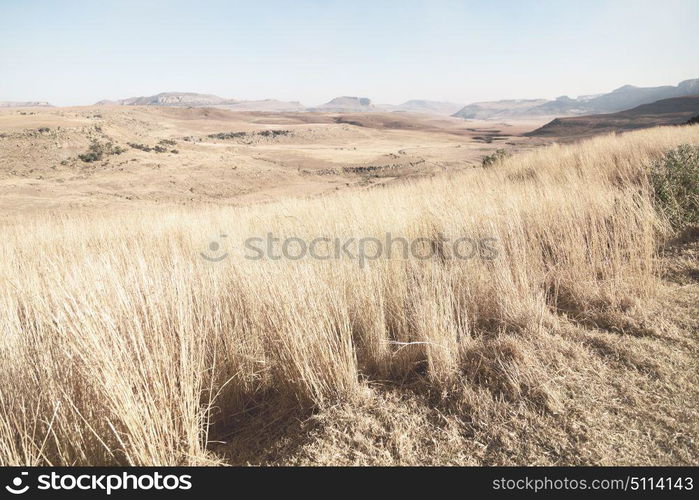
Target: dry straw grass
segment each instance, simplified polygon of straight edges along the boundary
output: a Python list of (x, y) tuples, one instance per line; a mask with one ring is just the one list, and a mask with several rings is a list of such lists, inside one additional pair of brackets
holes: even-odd
[[(699, 127), (675, 127), (597, 138), (577, 145), (553, 146), (506, 160), (494, 166), (378, 190), (244, 208), (196, 209), (140, 214), (27, 217), (3, 226), (0, 246), (0, 464), (216, 464), (210, 441), (223, 435), (232, 418), (267, 400), (279, 406), (320, 409), (361, 400), (369, 381), (389, 381), (408, 384), (419, 378), (427, 389), (446, 395), (461, 383), (480, 388), (470, 400), (471, 412), (485, 412), (483, 389), (501, 400), (527, 400), (542, 410), (556, 412), (562, 403), (547, 367), (544, 331), (554, 327), (563, 315), (574, 317), (630, 310), (652, 297), (657, 286), (653, 257), (665, 226), (653, 208), (646, 172), (649, 163), (677, 144), (699, 142)], [(309, 238), (320, 236), (384, 237), (386, 232), (406, 237), (496, 237), (499, 254), (495, 260), (377, 259), (362, 267), (350, 260), (249, 261), (241, 257), (243, 239), (268, 233)], [(224, 231), (230, 257), (221, 263), (209, 263), (198, 256), (215, 234)]]

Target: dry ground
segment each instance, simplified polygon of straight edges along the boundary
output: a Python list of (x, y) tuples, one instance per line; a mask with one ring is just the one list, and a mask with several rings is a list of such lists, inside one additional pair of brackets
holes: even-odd
[[(76, 108), (36, 108), (0, 110), (0, 213), (42, 209), (133, 207), (173, 205), (239, 205), (284, 198), (311, 196), (349, 188), (360, 189), (401, 179), (458, 170), (480, 164), (481, 158), (497, 149), (522, 150), (547, 141), (519, 136), (544, 122), (527, 122), (511, 124), (467, 122), (457, 119), (400, 113), (342, 114), (329, 113), (245, 113), (203, 108), (99, 107)], [(92, 140), (124, 147), (127, 151), (87, 164), (76, 157), (87, 151)], [(146, 152), (127, 146), (129, 142), (153, 147), (163, 140), (175, 141), (164, 145), (166, 152)], [(209, 134), (247, 132), (249, 136), (226, 139), (209, 138)], [(266, 130), (282, 131), (284, 135), (266, 137), (257, 133)]]
[[(523, 132), (527, 127), (497, 126), (498, 132), (472, 123), (405, 115), (245, 114), (199, 109), (80, 108), (0, 112), (0, 231), (0, 464), (696, 464), (699, 459), (699, 382), (698, 357), (699, 249), (696, 229), (665, 241), (670, 233), (653, 206), (646, 173), (648, 165), (677, 144), (699, 143), (699, 126), (663, 128), (523, 151), (541, 143), (501, 133)], [(427, 238), (433, 251), (443, 238), (496, 236), (500, 252), (495, 261), (434, 259), (377, 259), (360, 268), (355, 261), (246, 261), (236, 244), (269, 231), (281, 236), (400, 236)], [(153, 146), (165, 138), (178, 153), (131, 150), (88, 164), (77, 159), (93, 138), (125, 146), (128, 141)], [(219, 264), (200, 259), (212, 234), (227, 231), (231, 257)], [(476, 167), (483, 155), (502, 145), (521, 153), (487, 168)], [(209, 138), (209, 133), (249, 132), (229, 139)], [(289, 130), (273, 137), (262, 130)]]

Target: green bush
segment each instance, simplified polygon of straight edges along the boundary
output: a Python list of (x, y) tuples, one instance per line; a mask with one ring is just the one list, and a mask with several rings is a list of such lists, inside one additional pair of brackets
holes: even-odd
[(655, 195), (656, 205), (661, 213), (665, 216), (674, 228), (680, 229), (690, 225), (699, 223), (699, 146), (684, 144), (668, 152), (658, 161), (652, 165), (650, 176)]
[(95, 140), (91, 144), (87, 152), (82, 154), (78, 155), (78, 158), (84, 162), (92, 162), (101, 160), (103, 157), (105, 152), (102, 144)]
[[(168, 151), (168, 149), (161, 145), (156, 145), (152, 147), (144, 144), (137, 143), (133, 143), (129, 142), (128, 144), (131, 148), (140, 150), (145, 152), (149, 152), (164, 153)], [(160, 141), (160, 144), (168, 142)]]
[(127, 144), (132, 148), (146, 152), (150, 152), (154, 149), (149, 146), (143, 144), (137, 143), (128, 142)]
[(510, 155), (506, 150), (502, 149), (497, 149), (493, 154), (485, 156), (482, 161), (482, 167), (489, 167), (501, 162)]
[(224, 140), (229, 139), (237, 139), (245, 137), (248, 134), (245, 132), (222, 132), (214, 134), (210, 134), (207, 136), (208, 138)]
[(111, 142), (102, 143), (96, 140), (93, 140), (89, 147), (88, 152), (78, 155), (78, 158), (84, 162), (93, 162), (102, 160), (104, 156), (113, 155), (118, 155), (127, 150), (119, 146), (116, 146)]

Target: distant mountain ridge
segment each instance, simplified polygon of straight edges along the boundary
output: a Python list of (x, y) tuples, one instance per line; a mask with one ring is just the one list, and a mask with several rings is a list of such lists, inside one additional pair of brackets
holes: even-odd
[(435, 101), (419, 99), (413, 99), (398, 105), (379, 105), (378, 107), (383, 110), (390, 111), (407, 112), (440, 115), (449, 116), (461, 109), (463, 105), (456, 103), (439, 101)]
[(165, 92), (150, 96), (133, 97), (114, 101), (105, 100), (100, 101), (95, 105), (143, 105), (166, 106), (204, 106), (219, 105), (229, 103), (236, 103), (237, 101), (222, 98), (214, 95), (185, 92)]
[(470, 119), (493, 119), (516, 118), (543, 116), (570, 116), (592, 114), (613, 113), (664, 99), (695, 95), (699, 95), (699, 79), (681, 81), (677, 86), (639, 87), (628, 85), (623, 86), (608, 93), (574, 98), (562, 96), (552, 100), (535, 99), (531, 100), (510, 100), (479, 102), (467, 105), (452, 116)]
[(50, 103), (43, 101), (0, 101), (0, 107), (4, 108), (9, 107), (54, 107)]
[(533, 109), (552, 101), (542, 99), (514, 99), (510, 100), (490, 101), (473, 103), (466, 106), (451, 116), (469, 119), (492, 119), (525, 115)]
[(295, 112), (304, 111), (305, 107), (298, 101), (281, 101), (273, 99), (263, 99), (265, 100), (243, 101), (238, 101), (233, 104), (227, 104), (220, 107), (234, 111), (255, 111), (278, 112)]
[(543, 126), (524, 135), (531, 136), (543, 136), (565, 138), (582, 137), (614, 131), (621, 131), (665, 125), (677, 125), (690, 124), (693, 117), (699, 116), (699, 95), (663, 99), (634, 107), (621, 112), (557, 118)]
[(267, 111), (271, 112), (294, 111), (303, 111), (304, 107), (298, 101), (287, 102), (270, 99), (254, 101), (248, 101), (223, 98), (215, 95), (186, 92), (165, 92), (150, 96), (133, 97), (119, 100), (103, 100), (96, 103), (96, 105), (153, 106), (176, 106), (199, 107), (220, 107), (240, 111)]
[(312, 107), (306, 107), (297, 101), (282, 101), (271, 99), (247, 101), (223, 98), (215, 95), (186, 92), (165, 92), (150, 96), (131, 97), (117, 100), (101, 100), (95, 105), (106, 106), (177, 106), (200, 107), (218, 107), (238, 111), (298, 112), (303, 111), (332, 112), (362, 112), (385, 111), (410, 112), (448, 116), (459, 110), (464, 105), (455, 103), (417, 99), (407, 101), (401, 104), (395, 105), (384, 104), (376, 105), (368, 97), (344, 96), (337, 97), (324, 104)]

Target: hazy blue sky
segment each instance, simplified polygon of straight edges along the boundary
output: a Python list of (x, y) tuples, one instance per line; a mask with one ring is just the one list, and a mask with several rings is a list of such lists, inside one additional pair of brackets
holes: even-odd
[(367, 96), (380, 103), (396, 103), (415, 98), (468, 102), (485, 99), (570, 96), (608, 91), (627, 83), (643, 86), (676, 83), (680, 80), (699, 77), (699, 0), (628, 1), (390, 1), (386, 0), (284, 1), (62, 1), (0, 0), (0, 100), (47, 100), (55, 104), (89, 104), (101, 99), (148, 95), (164, 91), (194, 91), (241, 99), (279, 98), (317, 105), (339, 95)]

